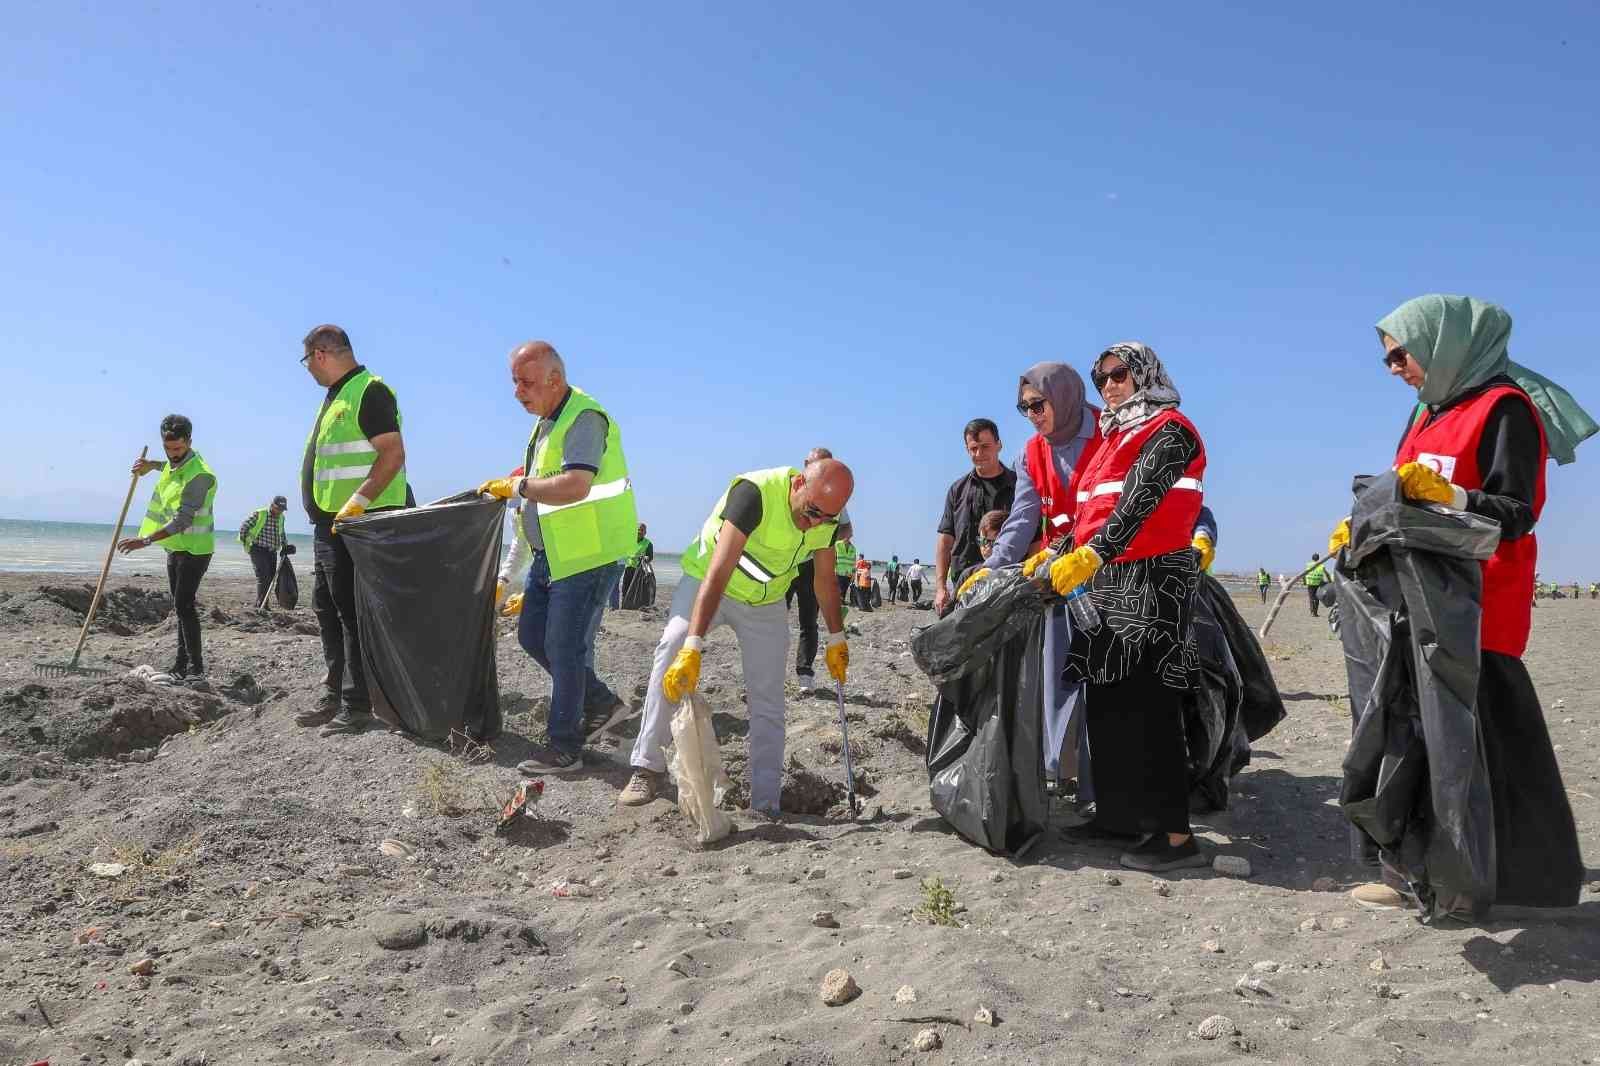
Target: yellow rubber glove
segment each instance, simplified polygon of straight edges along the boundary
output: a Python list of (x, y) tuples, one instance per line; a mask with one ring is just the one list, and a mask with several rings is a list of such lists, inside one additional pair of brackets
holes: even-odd
[(494, 478), (484, 482), (476, 490), (479, 495), (488, 495), (500, 500), (508, 500), (514, 498), (517, 494), (517, 483), (521, 478)]
[(828, 645), (825, 652), (825, 659), (830, 675), (838, 682), (842, 684), (846, 682), (849, 662), (849, 652), (844, 633), (837, 633), (828, 635)]
[(1215, 550), (1210, 537), (1202, 533), (1197, 533), (1192, 540), (1192, 546), (1199, 554), (1199, 569), (1204, 572), (1209, 570), (1215, 557)]
[(504, 617), (515, 617), (520, 615), (523, 606), (524, 594), (519, 592), (511, 595), (507, 598), (500, 612)]
[(331, 532), (337, 536), (338, 530), (338, 525), (342, 522), (357, 518), (365, 514), (367, 505), (369, 501), (358, 493), (354, 493), (351, 497), (335, 515)]
[(510, 590), (509, 582), (504, 581), (497, 581), (494, 594), (494, 606), (498, 610), (504, 602)]
[(991, 571), (988, 567), (983, 567), (973, 572), (961, 585), (956, 592), (957, 599), (962, 596), (976, 583), (980, 580), (990, 575)]
[(1028, 578), (1032, 578), (1039, 566), (1043, 564), (1052, 554), (1048, 548), (1028, 558), (1022, 565), (1022, 574)]
[(1049, 575), (1053, 587), (1058, 594), (1065, 596), (1090, 578), (1102, 565), (1100, 557), (1091, 548), (1083, 546), (1057, 560), (1050, 568)]
[(1414, 462), (1408, 462), (1400, 467), (1397, 472), (1404, 495), (1410, 499), (1450, 505), (1454, 498), (1453, 488), (1450, 482), (1428, 466)]
[(1331, 557), (1336, 555), (1341, 549), (1349, 544), (1351, 532), (1349, 518), (1345, 517), (1329, 537), (1327, 548), (1327, 555)]
[(674, 704), (679, 703), (695, 690), (698, 684), (701, 664), (701, 651), (695, 648), (684, 647), (680, 650), (663, 677), (663, 691), (669, 701)]

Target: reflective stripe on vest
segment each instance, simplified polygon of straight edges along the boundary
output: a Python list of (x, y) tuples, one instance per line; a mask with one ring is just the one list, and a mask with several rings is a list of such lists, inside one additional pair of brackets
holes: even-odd
[(1115, 431), (1109, 435), (1093, 459), (1080, 471), (1081, 482), (1095, 487), (1080, 493), (1075, 522), (1075, 535), (1078, 545), (1088, 544), (1114, 512), (1124, 488), (1126, 477), (1135, 465), (1145, 443), (1168, 424), (1175, 422), (1188, 429), (1199, 447), (1172, 491), (1165, 492), (1156, 507), (1144, 520), (1129, 546), (1114, 561), (1130, 561), (1189, 549), (1203, 500), (1203, 478), (1206, 467), (1205, 446), (1195, 426), (1177, 410), (1164, 410), (1142, 426), (1126, 431)]
[(541, 516), (623, 495), (630, 488), (627, 477), (606, 483), (592, 482), (588, 492), (582, 499), (568, 503), (558, 504), (536, 503), (536, 512)]
[[(1124, 488), (1124, 481), (1099, 482), (1091, 492), (1078, 491), (1077, 499), (1080, 504), (1094, 496), (1113, 494), (1120, 494)], [(1191, 491), (1203, 494), (1203, 485), (1199, 479), (1191, 477), (1182, 477), (1175, 482), (1170, 491)]]
[(606, 435), (597, 471), (582, 499), (556, 505), (537, 501), (531, 510), (525, 509), (525, 520), (536, 521), (552, 580), (558, 580), (626, 559), (637, 547), (638, 516), (617, 422), (589, 394), (573, 386), (543, 438), (537, 422), (529, 439), (524, 465), (529, 476), (543, 478), (559, 475), (564, 468), (566, 435), (579, 416), (591, 411), (605, 419)]
[(704, 580), (725, 522), (721, 517), (733, 484), (742, 480), (752, 483), (762, 496), (762, 520), (749, 536), (726, 586), (725, 595), (753, 607), (782, 601), (801, 564), (819, 550), (832, 546), (838, 523), (829, 521), (802, 531), (793, 522), (789, 501), (790, 484), (799, 471), (792, 468), (781, 467), (745, 473), (733, 479), (704, 523), (699, 534), (686, 549), (680, 562), (685, 575)]
[[(369, 476), (377, 458), (377, 450), (359, 428), (359, 413), (366, 388), (383, 380), (364, 368), (354, 374), (320, 412), (308, 445), (313, 451), (311, 494), (317, 508), (336, 514)], [(406, 473), (403, 466), (369, 505), (369, 509), (404, 506), (406, 497)]]

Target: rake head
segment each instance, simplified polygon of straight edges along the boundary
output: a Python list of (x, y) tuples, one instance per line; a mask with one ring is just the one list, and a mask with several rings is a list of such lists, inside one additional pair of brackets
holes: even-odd
[(112, 668), (79, 664), (75, 661), (52, 663), (34, 663), (34, 671), (36, 675), (51, 678), (65, 678), (73, 676), (103, 676), (112, 673)]

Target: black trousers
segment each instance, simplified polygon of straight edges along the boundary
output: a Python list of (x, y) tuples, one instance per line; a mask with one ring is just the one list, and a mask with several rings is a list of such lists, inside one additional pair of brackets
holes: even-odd
[(1307, 586), (1307, 590), (1309, 595), (1310, 616), (1317, 617), (1319, 613), (1319, 596), (1320, 586)]
[(873, 610), (871, 599), (871, 586), (864, 587), (857, 585), (851, 585), (852, 603), (859, 609), (865, 612), (869, 612)]
[(888, 593), (888, 602), (894, 603), (900, 586), (900, 578), (898, 572), (891, 572), (886, 574), (886, 578)]
[(277, 556), (273, 551), (260, 547), (250, 547), (249, 552), (257, 583), (255, 599), (255, 604), (259, 606), (266, 595), (277, 569)]
[(1265, 604), (1267, 600), (1268, 586), (1262, 585), (1259, 589), (1262, 603)]
[(1185, 735), (1183, 725), (1182, 693), (1162, 684), (1158, 677), (1136, 664), (1128, 678), (1108, 685), (1087, 684), (1085, 688), (1086, 720), (1097, 811), (1095, 823), (1108, 830), (1129, 833), (1190, 833)]
[(913, 580), (909, 582), (911, 594), (911, 603), (918, 603), (922, 594), (922, 581)]
[(173, 597), (178, 624), (178, 649), (174, 673), (201, 673), (204, 669), (200, 619), (196, 600), (199, 584), (209, 567), (213, 558), (211, 554), (198, 555), (182, 551), (169, 551), (167, 555), (167, 572), (170, 592)]
[(798, 676), (811, 677), (814, 673), (814, 663), (819, 645), (819, 634), (818, 621), (819, 607), (814, 584), (814, 560), (807, 559), (800, 567), (786, 594), (786, 606), (798, 599), (800, 636), (796, 649), (795, 669)]
[(313, 607), (318, 619), (330, 690), (339, 695), (344, 710), (352, 714), (369, 714), (371, 705), (364, 672), (354, 593), (354, 567), (352, 558), (341, 538), (334, 534), (330, 525), (316, 525), (314, 529), (314, 578)]

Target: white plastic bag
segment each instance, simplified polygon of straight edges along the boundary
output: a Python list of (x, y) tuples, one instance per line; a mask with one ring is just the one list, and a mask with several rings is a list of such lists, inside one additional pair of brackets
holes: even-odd
[(674, 714), (671, 725), (674, 747), (669, 769), (677, 784), (679, 808), (696, 828), (696, 840), (702, 844), (714, 842), (728, 835), (733, 827), (732, 819), (720, 808), (730, 784), (723, 770), (710, 708), (700, 696), (692, 693)]

